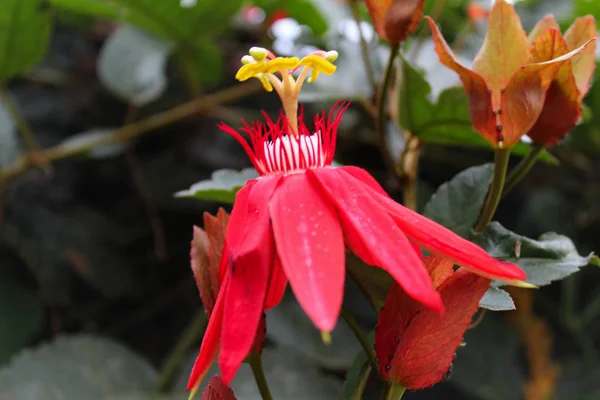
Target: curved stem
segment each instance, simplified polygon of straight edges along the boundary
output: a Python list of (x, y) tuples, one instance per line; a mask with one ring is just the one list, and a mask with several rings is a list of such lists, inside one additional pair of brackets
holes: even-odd
[(403, 396), (406, 390), (406, 387), (405, 387), (399, 383), (391, 383), (391, 386), (389, 386), (389, 389), (385, 398), (387, 400), (400, 400)]
[(474, 228), (475, 232), (482, 232), (492, 219), (502, 196), (510, 154), (510, 149), (496, 149), (495, 154), (493, 179), (490, 186), (486, 200), (478, 220)]
[(364, 391), (369, 378), (373, 369), (371, 365), (368, 362), (365, 366), (364, 364), (356, 386), (350, 400), (362, 400)]
[(373, 347), (369, 339), (363, 330), (360, 326), (355, 318), (349, 311), (342, 307), (341, 311), (341, 315), (354, 334), (361, 346), (367, 357), (368, 361), (372, 368), (380, 375), (379, 367), (377, 363), (376, 355)]
[(252, 371), (258, 388), (260, 393), (263, 400), (272, 400), (272, 397), (266, 378), (262, 364), (262, 358), (260, 353), (251, 353), (248, 358), (248, 362), (250, 366)]
[(171, 351), (162, 365), (157, 386), (157, 392), (165, 392), (169, 389), (169, 385), (174, 376), (178, 371), (184, 359), (188, 356), (190, 348), (196, 343), (201, 336), (207, 322), (207, 319), (204, 311), (199, 311), (194, 318), (185, 329), (175, 346)]
[(510, 173), (507, 178), (503, 193), (503, 196), (506, 196), (528, 173), (535, 164), (539, 158), (544, 148), (543, 146), (535, 144), (532, 148), (530, 152), (524, 157)]
[(395, 164), (387, 143), (386, 132), (386, 103), (387, 95), (394, 67), (394, 61), (399, 50), (399, 44), (393, 44), (390, 49), (390, 54), (383, 81), (379, 89), (376, 105), (377, 109), (376, 128), (378, 134), (380, 150), (388, 171), (392, 172), (395, 177), (398, 178), (397, 174), (395, 171)]

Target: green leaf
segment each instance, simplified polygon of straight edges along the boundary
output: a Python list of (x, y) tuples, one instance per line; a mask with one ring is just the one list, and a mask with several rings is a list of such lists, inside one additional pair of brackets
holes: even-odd
[(203, 85), (213, 85), (221, 82), (224, 78), (224, 73), (225, 69), (224, 65), (222, 52), (215, 42), (205, 39), (200, 38), (195, 45), (195, 50), (190, 51), (186, 49), (182, 49), (179, 55), (182, 69), (184, 74), (188, 79), (189, 84), (199, 87)]
[(44, 317), (44, 311), (42, 302), (35, 292), (22, 286), (16, 282), (4, 278), (0, 283), (0, 321), (3, 321), (0, 325), (0, 365), (4, 365), (13, 355), (24, 348), (33, 338), (40, 328)]
[(0, 21), (0, 82), (4, 82), (22, 73), (39, 62), (45, 54), (51, 32), (51, 18), (50, 11), (44, 4), (44, 0), (3, 0)]
[[(425, 143), (465, 147), (480, 147), (492, 150), (491, 144), (483, 138), (473, 129), (468, 108), (468, 99), (463, 87), (453, 87), (445, 89), (440, 93), (437, 103), (433, 104), (430, 100), (431, 88), (423, 73), (402, 58), (402, 78), (399, 93), (399, 118), (401, 127), (418, 137)], [(530, 152), (530, 147), (522, 142), (518, 142), (512, 150), (513, 154), (522, 156)], [(545, 150), (539, 160), (552, 164), (558, 164), (558, 160)]]
[(240, 10), (244, 0), (207, 0), (197, 1), (193, 7), (181, 7), (178, 1), (134, 0), (49, 0), (54, 5), (68, 10), (123, 22), (127, 22), (149, 31), (177, 41), (187, 47), (194, 48), (198, 37), (207, 35), (213, 36), (226, 30), (232, 17)]
[(59, 146), (61, 150), (67, 151), (85, 146), (90, 146), (90, 150), (85, 154), (94, 159), (102, 159), (109, 158), (121, 155), (125, 150), (126, 147), (124, 143), (117, 143), (101, 146), (97, 146), (93, 145), (99, 140), (102, 140), (113, 135), (118, 128), (93, 128), (73, 135), (62, 141)]
[(426, 126), (430, 124), (433, 114), (434, 106), (429, 99), (431, 88), (423, 73), (414, 67), (403, 57), (401, 57), (401, 70), (402, 72), (399, 90), (399, 108), (398, 113), (400, 126), (404, 129), (419, 137)]
[(355, 400), (355, 390), (357, 389), (361, 376), (366, 368), (368, 364), (368, 360), (365, 352), (361, 350), (355, 357), (350, 368), (347, 373), (346, 378), (343, 385), (344, 393), (344, 400)]
[(514, 302), (511, 297), (509, 293), (499, 288), (495, 287), (490, 287), (486, 292), (481, 300), (480, 299), (479, 307), (487, 309), (493, 311), (508, 311), (516, 309)]
[(248, 168), (239, 172), (231, 169), (223, 169), (215, 171), (212, 175), (210, 179), (201, 181), (193, 185), (189, 189), (176, 192), (174, 197), (190, 197), (198, 199), (217, 201), (225, 203), (233, 204), (237, 191), (243, 187), (247, 181), (258, 177), (258, 174), (254, 168)]
[(25, 351), (18, 356), (7, 366), (0, 371), (0, 398), (13, 400), (68, 400), (99, 399), (115, 394), (130, 391), (153, 391), (158, 375), (150, 363), (121, 345), (109, 339), (87, 335), (60, 337), (35, 349)]
[(424, 215), (458, 234), (463, 237), (469, 236), (472, 228), (478, 217), (489, 187), (493, 174), (493, 164), (487, 164), (469, 168), (459, 173), (447, 183), (442, 184), (426, 205), (424, 211)]
[[(573, 243), (568, 237), (551, 232), (541, 235), (537, 241), (517, 234), (508, 230), (497, 222), (492, 222), (483, 233), (473, 235), (474, 242), (480, 245), (493, 256), (518, 265), (524, 270), (528, 277), (527, 282), (540, 286), (549, 284), (553, 281), (563, 279), (592, 262), (593, 254), (586, 256), (580, 256)], [(502, 282), (497, 282), (496, 285), (502, 285)]]
[(385, 271), (383, 269), (374, 267), (366, 264), (352, 253), (348, 253), (346, 259), (346, 268), (353, 279), (370, 298), (371, 302), (379, 309), (384, 305), (390, 286), (393, 281), (392, 277)]
[(267, 312), (268, 327), (266, 336), (279, 345), (293, 351), (300, 356), (329, 369), (340, 370), (349, 368), (353, 361), (354, 354), (360, 349), (360, 345), (351, 330), (344, 322), (340, 321), (331, 333), (333, 343), (329, 344), (323, 343), (320, 331), (316, 328), (290, 292), (288, 292), (280, 304)]

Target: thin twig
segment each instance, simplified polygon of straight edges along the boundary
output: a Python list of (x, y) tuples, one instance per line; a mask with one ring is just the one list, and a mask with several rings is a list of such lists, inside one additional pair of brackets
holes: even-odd
[[(189, 117), (201, 111), (226, 103), (230, 102), (259, 91), (262, 86), (256, 82), (241, 84), (181, 105), (135, 123), (129, 124), (124, 126), (110, 135), (73, 146), (63, 146), (59, 145), (40, 151), (39, 155), (50, 162), (86, 153), (98, 147), (126, 141), (146, 133)], [(0, 184), (25, 172), (34, 165), (30, 157), (23, 156), (6, 169), (0, 171)]]
[(363, 31), (361, 27), (361, 19), (360, 14), (358, 8), (358, 0), (351, 0), (348, 2), (354, 20), (357, 26), (359, 32), (360, 46), (365, 69), (369, 82), (374, 94), (377, 90), (377, 84), (374, 70), (369, 52), (368, 44), (364, 36)]

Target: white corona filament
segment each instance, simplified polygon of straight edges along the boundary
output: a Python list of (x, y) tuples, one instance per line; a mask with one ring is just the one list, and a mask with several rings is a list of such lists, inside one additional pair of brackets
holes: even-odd
[(264, 158), (264, 170), (268, 173), (290, 173), (302, 171), (310, 168), (325, 167), (325, 156), (323, 153), (320, 131), (310, 135), (303, 134), (283, 136), (263, 144)]

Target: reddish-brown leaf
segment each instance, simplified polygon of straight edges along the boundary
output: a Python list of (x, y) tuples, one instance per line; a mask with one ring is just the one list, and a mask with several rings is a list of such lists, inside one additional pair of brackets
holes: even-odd
[(228, 222), (229, 216), (223, 209), (219, 209), (216, 218), (207, 213), (204, 213), (204, 230), (194, 226), (194, 234), (191, 246), (191, 251), (190, 256), (192, 269), (202, 301), (208, 316), (210, 317), (219, 291), (219, 283), (218, 274), (219, 264), (224, 245), (226, 227)]
[(388, 41), (392, 43), (402, 43), (416, 29), (423, 15), (424, 0), (394, 0), (388, 9), (384, 17), (384, 30)]
[(499, 107), (500, 90), (504, 89), (515, 72), (529, 60), (529, 45), (526, 34), (521, 25), (520, 20), (513, 7), (504, 0), (497, 0), (491, 10), (488, 23), (487, 33), (482, 47), (476, 56), (473, 63), (473, 70), (479, 74), (484, 80), (493, 94), (492, 101), (495, 110)]
[(432, 385), (443, 379), (454, 357), (455, 352), (478, 307), (479, 301), (489, 286), (490, 280), (460, 269), (445, 280), (438, 288), (447, 311), (441, 315), (418, 304), (406, 296), (396, 283), (392, 285), (385, 305), (380, 314), (375, 334), (375, 345), (381, 371), (385, 379), (400, 383), (409, 389), (421, 389)]
[(560, 28), (552, 14), (548, 14), (536, 24), (529, 34), (528, 39), (530, 44), (534, 43), (538, 37), (547, 32), (548, 29), (554, 29), (560, 31)]
[(433, 34), (433, 38), (435, 46), (435, 50), (442, 64), (456, 72), (459, 76), (469, 98), (469, 110), (473, 126), (480, 134), (494, 146), (497, 145), (496, 117), (493, 111), (490, 93), (487, 84), (479, 74), (461, 65), (456, 59), (450, 48), (444, 39), (436, 24), (430, 17), (425, 17), (429, 24)]
[(365, 0), (366, 5), (372, 20), (373, 25), (378, 35), (382, 38), (388, 40), (388, 38), (385, 29), (385, 20), (386, 14), (391, 5), (394, 0)]
[[(554, 145), (575, 126), (581, 115), (581, 104), (579, 91), (576, 84), (571, 63), (567, 61), (558, 71), (554, 80), (547, 91), (542, 111), (533, 127), (529, 130), (528, 134), (534, 142), (546, 146)], [(540, 40), (536, 41), (532, 49), (532, 57), (534, 61), (539, 62), (547, 61), (561, 56), (569, 52), (567, 44), (558, 31), (551, 28), (546, 35), (551, 36), (553, 41), (552, 45), (540, 45)]]
[[(580, 47), (564, 55), (545, 62), (530, 64), (520, 68), (511, 79), (501, 97), (501, 105), (500, 124), (502, 128), (502, 134), (505, 147), (510, 147), (519, 141), (521, 136), (528, 132), (537, 120), (544, 104), (546, 92), (558, 73), (559, 69), (575, 55), (581, 52), (592, 43), (594, 38)], [(537, 39), (534, 45), (538, 52), (552, 51), (560, 37), (560, 33), (551, 29)]]
[[(590, 86), (589, 83), (594, 72), (595, 66), (595, 60), (596, 42), (594, 41), (589, 45), (579, 54), (574, 56), (571, 61), (573, 68), (573, 72), (577, 86), (579, 90), (582, 99), (588, 91)], [(565, 33), (564, 38), (567, 44), (569, 50), (573, 50), (583, 45), (591, 39), (597, 37), (596, 24), (593, 16), (588, 15), (577, 19)]]
[(202, 400), (236, 400), (233, 392), (223, 381), (220, 376), (216, 375), (211, 378), (211, 379), (202, 394)]

